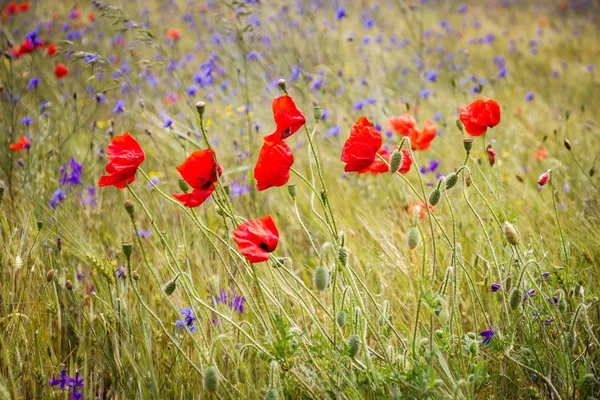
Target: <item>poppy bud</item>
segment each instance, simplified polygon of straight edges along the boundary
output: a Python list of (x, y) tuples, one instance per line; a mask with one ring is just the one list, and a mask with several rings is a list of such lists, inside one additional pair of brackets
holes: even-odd
[(73, 284), (71, 280), (67, 280), (65, 283), (65, 288), (70, 291), (73, 289)]
[(230, 187), (228, 183), (226, 183), (222, 185), (224, 191), (227, 196), (229, 196), (230, 192)]
[(38, 220), (37, 222), (37, 226), (38, 230), (41, 230), (42, 229), (44, 224), (42, 220)]
[(132, 243), (130, 242), (125, 242), (127, 243), (122, 243), (122, 250), (127, 259), (129, 259), (132, 253)]
[(317, 121), (321, 120), (321, 119), (323, 115), (323, 111), (321, 107), (319, 106), (318, 106), (314, 108), (313, 112), (315, 120)]
[(520, 305), (522, 301), (521, 291), (517, 288), (515, 288), (511, 293), (510, 299), (509, 301), (511, 309), (516, 310)]
[(133, 271), (132, 274), (132, 278), (136, 281), (138, 281), (140, 277), (139, 278), (139, 273), (137, 271)]
[(402, 152), (398, 150), (395, 150), (390, 158), (390, 165), (389, 167), (392, 174), (396, 173), (399, 169), (402, 163)]
[(571, 151), (571, 143), (569, 139), (564, 139), (564, 145), (567, 150)]
[(419, 231), (417, 227), (411, 227), (408, 232), (407, 237), (407, 244), (409, 248), (409, 249), (413, 250), (414, 249), (418, 246), (420, 240), (420, 236)]
[(463, 140), (463, 144), (465, 151), (469, 154), (472, 148), (473, 140), (472, 138), (467, 138)]
[(5, 187), (0, 187), (0, 204), (1, 204), (4, 194), (5, 189), (3, 188)]
[(219, 377), (216, 369), (214, 366), (210, 366), (205, 370), (204, 381), (205, 387), (208, 392), (213, 393), (217, 390), (219, 382)]
[(189, 185), (184, 179), (180, 178), (178, 182), (180, 188), (182, 192), (187, 193), (189, 189)]
[(277, 393), (275, 389), (272, 388), (267, 391), (267, 392), (264, 399), (267, 400), (277, 400), (278, 398)]
[[(463, 133), (464, 133), (464, 128), (463, 124), (460, 120), (456, 120), (456, 125), (459, 130)], [(467, 151), (471, 151), (469, 150), (471, 149), (467, 150)], [(465, 141), (467, 140), (466, 138)]]
[(489, 144), (486, 150), (489, 162), (492, 167), (495, 164), (496, 160), (496, 153), (490, 145)]
[(561, 313), (564, 313), (566, 311), (567, 307), (567, 303), (565, 299), (560, 299), (558, 303), (558, 308)]
[(506, 221), (503, 228), (504, 235), (506, 239), (511, 245), (516, 246), (518, 243), (518, 237), (517, 232), (515, 228), (512, 224), (507, 221)]
[(127, 200), (124, 202), (124, 206), (128, 214), (132, 217), (134, 216), (134, 202), (131, 200)]
[(55, 271), (56, 270), (52, 269), (48, 271), (46, 275), (46, 280), (47, 282), (51, 282), (54, 279), (55, 275)]
[(329, 273), (328, 269), (323, 266), (318, 266), (315, 271), (314, 276), (314, 280), (315, 286), (317, 290), (322, 291), (324, 290), (328, 287), (329, 283)]
[(549, 176), (549, 171), (547, 171), (540, 175), (540, 176), (538, 179), (538, 185), (540, 186), (544, 186), (548, 182), (550, 175)]
[(430, 194), (429, 197), (429, 203), (434, 206), (438, 204), (440, 200), (441, 196), (441, 191), (438, 189), (440, 188), (434, 188)]
[(348, 262), (348, 250), (347, 248), (342, 246), (342, 247), (339, 248), (338, 254), (338, 258), (340, 262), (340, 264), (344, 267), (346, 267)]
[(477, 354), (477, 342), (474, 342), (474, 341), (469, 345), (469, 349), (472, 354), (475, 355)]
[(285, 79), (279, 79), (277, 84), (280, 89), (285, 92), (287, 92), (287, 85)]
[(454, 187), (458, 181), (458, 176), (456, 173), (452, 173), (448, 175), (446, 179), (446, 190), (448, 190)]
[(336, 320), (337, 324), (340, 328), (344, 326), (346, 324), (347, 316), (345, 311), (341, 310), (342, 311), (339, 311), (336, 317)]
[(206, 103), (202, 101), (198, 101), (195, 106), (196, 106), (196, 109), (200, 117), (202, 117), (203, 116), (206, 104)]
[(175, 290), (177, 286), (176, 282), (180, 275), (178, 274), (175, 278), (169, 281), (164, 285), (163, 289), (167, 296), (170, 296)]
[(292, 184), (288, 185), (288, 192), (291, 197), (295, 199), (297, 195), (297, 187), (295, 184)]
[(351, 358), (354, 358), (358, 353), (360, 348), (361, 342), (360, 338), (358, 335), (354, 334), (355, 335), (351, 335), (348, 341), (348, 345), (349, 349), (348, 352)]

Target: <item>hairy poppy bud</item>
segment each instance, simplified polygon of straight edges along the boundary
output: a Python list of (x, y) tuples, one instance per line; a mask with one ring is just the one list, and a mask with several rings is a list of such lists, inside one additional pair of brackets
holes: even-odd
[(340, 311), (339, 311), (336, 317), (336, 320), (337, 324), (340, 328), (344, 326), (346, 324), (347, 316), (346, 312), (342, 310)]
[(289, 185), (288, 186), (288, 191), (289, 195), (293, 198), (296, 198), (297, 194), (297, 187), (295, 184), (291, 184)]
[(521, 291), (517, 288), (515, 288), (511, 293), (510, 299), (509, 301), (511, 309), (516, 310), (520, 305), (522, 301)]
[(134, 213), (134, 202), (131, 200), (127, 200), (124, 202), (124, 206), (128, 214), (132, 217), (133, 217)]
[(42, 220), (38, 220), (37, 222), (37, 226), (38, 230), (41, 230), (42, 229), (44, 224)]
[(174, 292), (177, 286), (176, 282), (179, 276), (179, 275), (173, 279), (169, 281), (164, 285), (163, 289), (166, 295), (169, 296)]
[(571, 151), (571, 143), (569, 139), (564, 139), (564, 145), (567, 150)]
[(73, 284), (71, 280), (67, 280), (65, 283), (65, 288), (70, 291), (73, 289)]
[[(460, 120), (456, 120), (456, 125), (459, 130), (463, 133), (464, 133), (464, 128), (463, 124)], [(467, 150), (467, 153), (469, 150), (471, 149)]]
[(545, 186), (549, 179), (550, 175), (549, 176), (549, 171), (547, 171), (540, 175), (538, 182), (539, 186)]
[(322, 291), (324, 290), (328, 287), (329, 283), (329, 273), (328, 269), (323, 266), (318, 266), (315, 271), (314, 276), (314, 280), (315, 286), (317, 290)]
[(209, 366), (205, 371), (204, 377), (204, 381), (205, 387), (208, 392), (212, 393), (216, 392), (219, 384), (219, 377), (216, 368), (213, 366)]
[(463, 140), (463, 144), (465, 151), (469, 154), (472, 148), (473, 140), (472, 138), (467, 138)]
[(318, 121), (322, 118), (323, 114), (323, 111), (321, 107), (319, 106), (318, 106), (314, 108), (313, 112), (315, 120)]
[(414, 249), (418, 246), (420, 240), (420, 236), (419, 231), (417, 227), (411, 227), (408, 232), (407, 237), (407, 244), (409, 248), (409, 249), (413, 250)]
[(510, 223), (509, 222), (505, 222), (503, 229), (504, 235), (506, 239), (511, 245), (516, 246), (518, 243), (518, 237), (517, 232), (514, 226)]
[(277, 84), (279, 88), (285, 92), (287, 91), (287, 85), (285, 79), (279, 79)]
[(55, 271), (56, 270), (52, 269), (48, 271), (46, 275), (46, 280), (47, 282), (51, 282), (54, 279), (55, 275)]
[(189, 191), (189, 185), (184, 179), (180, 178), (178, 182), (180, 190), (185, 193)]
[(392, 174), (396, 173), (399, 169), (402, 163), (402, 152), (398, 150), (395, 150), (390, 158), (390, 164), (389, 162), (390, 167), (390, 171)]
[(446, 190), (448, 190), (452, 188), (457, 184), (458, 180), (458, 176), (456, 173), (452, 173), (448, 175), (446, 179)]
[(434, 206), (438, 204), (440, 200), (441, 196), (441, 190), (440, 192), (439, 188), (436, 188), (434, 189), (433, 189), (429, 196), (429, 203)]
[(267, 400), (276, 400), (279, 398), (275, 389), (272, 388), (267, 391), (267, 392), (264, 399)]
[(561, 313), (564, 313), (566, 311), (567, 307), (567, 303), (565, 299), (560, 299), (558, 303), (558, 308)]
[(200, 117), (202, 117), (204, 113), (206, 105), (206, 103), (202, 101), (199, 101), (195, 104), (196, 108), (196, 109)]
[(360, 349), (361, 343), (360, 337), (358, 335), (354, 334), (355, 335), (351, 335), (348, 341), (348, 345), (349, 349), (348, 351), (351, 358), (354, 358), (358, 353)]
[(129, 259), (132, 253), (132, 243), (128, 242), (126, 243), (122, 243), (122, 250), (127, 259)]
[(338, 253), (338, 258), (342, 266), (347, 266), (348, 260), (348, 249), (345, 247), (340, 247)]

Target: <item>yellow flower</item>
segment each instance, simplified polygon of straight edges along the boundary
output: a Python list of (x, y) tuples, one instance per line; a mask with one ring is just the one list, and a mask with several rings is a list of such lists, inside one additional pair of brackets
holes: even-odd
[(206, 128), (209, 129), (210, 129), (213, 124), (213, 123), (212, 119), (208, 119), (206, 123)]
[(106, 122), (104, 121), (97, 121), (97, 127), (101, 129), (105, 128), (106, 124)]

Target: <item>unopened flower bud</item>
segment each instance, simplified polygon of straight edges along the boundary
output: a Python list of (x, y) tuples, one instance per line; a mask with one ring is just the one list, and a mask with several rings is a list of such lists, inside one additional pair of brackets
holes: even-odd
[(278, 398), (277, 391), (274, 389), (272, 388), (268, 390), (264, 398), (266, 400), (277, 400)]
[(469, 154), (472, 148), (473, 143), (473, 139), (471, 138), (465, 138), (463, 141), (463, 145), (466, 152)]
[(329, 285), (329, 272), (327, 268), (323, 266), (319, 266), (315, 269), (314, 278), (314, 283), (317, 290), (322, 291), (326, 289)]
[(399, 169), (402, 163), (402, 160), (403, 156), (401, 151), (397, 150), (395, 150), (390, 158), (390, 171), (392, 174), (396, 173)]
[(496, 162), (496, 153), (490, 145), (489, 144), (486, 150), (488, 158), (488, 160), (490, 164), (490, 166), (493, 166)]
[(511, 245), (516, 246), (518, 243), (518, 236), (517, 232), (515, 228), (512, 224), (507, 221), (506, 221), (503, 227), (503, 229), (504, 235), (506, 239)]
[[(463, 133), (464, 133), (464, 127), (461, 121), (460, 120), (456, 120), (456, 125), (459, 130)], [(468, 150), (467, 151), (467, 152), (471, 150), (470, 149)]]
[(540, 175), (540, 176), (538, 179), (538, 185), (541, 186), (545, 186), (548, 181), (550, 176), (549, 171), (547, 171)]
[(361, 343), (360, 337), (358, 335), (354, 334), (355, 335), (351, 335), (348, 341), (348, 345), (349, 349), (348, 352), (351, 358), (354, 358), (358, 353), (360, 349)]
[(438, 204), (441, 198), (441, 191), (437, 187), (433, 189), (429, 196), (429, 203), (434, 206)]
[(223, 189), (226, 195), (229, 196), (230, 192), (230, 185), (227, 183), (223, 183), (225, 184), (222, 184)]
[(567, 308), (567, 304), (566, 300), (561, 298), (558, 303), (558, 308), (561, 313), (563, 313), (565, 312)]
[(297, 187), (295, 184), (291, 184), (289, 185), (288, 186), (288, 191), (289, 195), (293, 198), (296, 198), (297, 194)]
[(38, 220), (37, 222), (37, 226), (38, 230), (41, 230), (42, 229), (44, 224), (42, 220)]
[(317, 121), (321, 120), (321, 119), (323, 115), (323, 110), (320, 106), (316, 106), (313, 111), (314, 117), (315, 120)]
[(169, 296), (174, 292), (177, 287), (177, 286), (176, 282), (179, 277), (179, 275), (178, 274), (175, 278), (169, 281), (164, 285), (163, 289), (167, 296)]
[(132, 274), (132, 278), (136, 281), (138, 281), (140, 277), (139, 278), (139, 273), (137, 271), (133, 271)]
[(52, 269), (48, 271), (46, 275), (46, 280), (47, 282), (51, 282), (54, 279), (55, 275), (55, 271), (56, 270)]
[(200, 117), (202, 117), (204, 113), (206, 105), (206, 103), (202, 101), (198, 101), (195, 106), (196, 106), (196, 109)]
[(510, 301), (509, 300), (511, 309), (516, 310), (517, 310), (520, 305), (522, 301), (522, 297), (521, 292), (518, 288), (516, 288), (511, 292)]
[(342, 246), (342, 247), (339, 248), (338, 254), (338, 258), (340, 262), (340, 264), (344, 267), (346, 267), (348, 262), (348, 250), (347, 248)]
[(279, 88), (285, 92), (287, 91), (287, 85), (285, 79), (279, 79), (277, 84)]
[(446, 190), (448, 190), (452, 188), (457, 184), (458, 180), (458, 176), (456, 173), (452, 173), (448, 175), (446, 179)]
[(134, 214), (134, 202), (131, 200), (127, 200), (124, 202), (124, 206), (128, 214), (129, 214), (132, 218)]
[(208, 392), (213, 393), (217, 391), (219, 383), (219, 378), (218, 373), (215, 367), (213, 366), (209, 366), (205, 371), (204, 377), (204, 381), (205, 387)]
[(189, 189), (189, 185), (184, 179), (180, 178), (178, 182), (180, 190), (185, 193), (187, 193)]
[(4, 191), (5, 191), (4, 187), (0, 187), (0, 202), (1, 204), (4, 195)]
[(336, 317), (336, 320), (337, 324), (340, 328), (344, 326), (346, 324), (347, 316), (345, 311), (341, 310), (342, 311), (339, 311)]
[(564, 139), (564, 145), (567, 150), (571, 151), (571, 143), (569, 139)]
[(132, 243), (130, 242), (124, 242), (126, 243), (122, 243), (122, 249), (123, 253), (128, 260), (131, 256), (132, 252)]
[(420, 239), (420, 235), (419, 231), (417, 227), (411, 227), (408, 232), (407, 237), (407, 244), (409, 248), (409, 249), (413, 250), (414, 249), (418, 246)]
[(65, 283), (65, 288), (70, 291), (73, 289), (73, 284), (71, 280), (67, 280)]

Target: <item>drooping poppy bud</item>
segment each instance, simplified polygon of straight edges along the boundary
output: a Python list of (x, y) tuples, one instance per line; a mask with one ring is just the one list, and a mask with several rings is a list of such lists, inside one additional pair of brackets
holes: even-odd
[(547, 183), (550, 177), (550, 171), (547, 171), (540, 175), (538, 182), (539, 186), (545, 186)]

